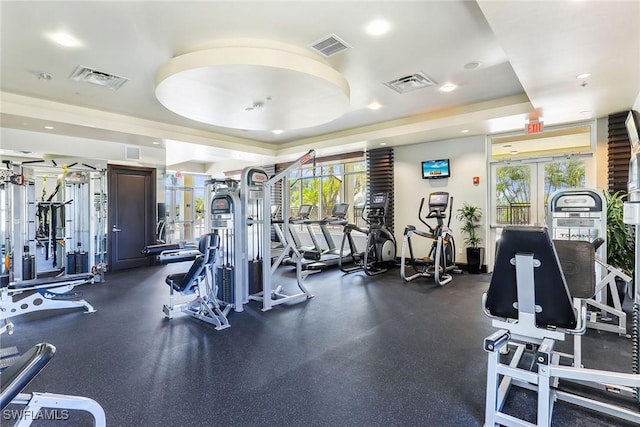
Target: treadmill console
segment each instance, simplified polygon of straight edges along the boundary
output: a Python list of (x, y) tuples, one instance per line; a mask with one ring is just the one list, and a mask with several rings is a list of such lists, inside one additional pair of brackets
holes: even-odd
[(388, 205), (388, 194), (383, 192), (379, 193), (376, 193), (372, 195), (370, 200), (369, 211), (367, 215), (367, 219), (372, 219), (378, 221), (384, 221), (384, 217), (387, 211)]
[(449, 201), (449, 192), (434, 192), (429, 195), (428, 206), (430, 211), (435, 210), (445, 211), (448, 205)]
[(349, 206), (349, 204), (345, 203), (338, 203), (334, 205), (334, 206), (331, 213), (331, 217), (336, 217), (334, 218), (342, 219), (346, 217)]
[(298, 214), (298, 218), (301, 219), (308, 219), (311, 213), (313, 206), (309, 204), (303, 204), (299, 207)]

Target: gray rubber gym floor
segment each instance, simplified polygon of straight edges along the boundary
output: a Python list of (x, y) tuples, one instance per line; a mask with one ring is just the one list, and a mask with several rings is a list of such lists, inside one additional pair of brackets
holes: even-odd
[[(189, 262), (109, 273), (105, 283), (83, 286), (84, 296), (98, 311), (87, 315), (78, 310), (40, 312), (14, 318), (15, 335), (2, 335), (2, 347), (17, 346), (22, 353), (38, 342), (48, 342), (57, 346), (57, 355), (26, 389), (92, 397), (104, 407), (109, 426), (481, 426), (484, 420), (486, 355), (482, 348), (483, 338), (494, 331), (481, 309), (481, 295), (488, 287), (489, 275), (457, 275), (449, 285), (439, 289), (427, 280), (406, 284), (400, 279), (398, 268), (373, 279), (359, 272), (346, 276), (336, 269), (310, 276), (306, 284), (316, 297), (296, 305), (280, 306), (263, 313), (255, 301), (247, 305), (244, 312), (230, 314), (231, 328), (221, 331), (190, 317), (163, 318), (162, 305), (168, 301), (168, 287), (163, 283), (166, 274), (187, 270)], [(631, 372), (631, 340), (610, 333), (589, 331), (584, 340), (585, 366)], [(630, 425), (561, 403), (555, 405), (553, 426), (597, 426)], [(520, 392), (506, 404), (510, 412), (535, 417), (534, 396)], [(34, 425), (90, 425), (90, 417), (73, 411), (68, 420), (55, 423), (37, 421)], [(293, 274), (285, 269), (283, 282), (293, 282)], [(2, 416), (1, 425), (13, 424)]]

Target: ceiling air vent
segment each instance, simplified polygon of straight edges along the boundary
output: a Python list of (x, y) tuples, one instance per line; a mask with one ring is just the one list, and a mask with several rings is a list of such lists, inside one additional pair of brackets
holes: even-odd
[(409, 75), (384, 83), (388, 87), (394, 90), (399, 93), (404, 93), (427, 87), (435, 85), (435, 82), (432, 80), (422, 72), (419, 72)]
[(349, 45), (334, 34), (329, 34), (311, 45), (311, 48), (325, 57), (329, 57), (350, 47)]
[(78, 65), (68, 78), (71, 80), (89, 83), (109, 88), (113, 90), (118, 89), (129, 80), (126, 78), (110, 74), (103, 72), (79, 65)]
[(141, 159), (141, 151), (140, 147), (132, 146), (125, 146), (125, 160), (138, 161), (142, 160)]

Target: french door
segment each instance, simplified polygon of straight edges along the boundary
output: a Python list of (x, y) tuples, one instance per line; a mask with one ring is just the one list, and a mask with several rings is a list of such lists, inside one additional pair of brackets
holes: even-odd
[[(524, 225), (543, 226), (547, 224), (547, 203), (551, 194), (560, 189), (592, 187), (595, 182), (595, 176), (590, 155), (569, 157), (565, 156), (554, 157), (522, 159), (511, 161), (502, 161), (491, 163), (490, 213), (491, 225), (490, 237), (492, 242), (496, 242), (504, 226), (511, 225)], [(493, 262), (493, 248), (489, 247), (489, 262)]]

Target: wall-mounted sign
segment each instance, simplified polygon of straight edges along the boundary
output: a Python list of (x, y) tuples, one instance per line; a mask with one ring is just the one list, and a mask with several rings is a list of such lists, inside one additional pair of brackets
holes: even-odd
[(527, 134), (538, 133), (542, 132), (543, 128), (543, 125), (541, 121), (537, 120), (529, 120), (528, 124), (526, 126), (526, 130)]

